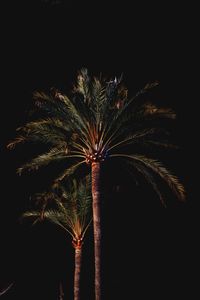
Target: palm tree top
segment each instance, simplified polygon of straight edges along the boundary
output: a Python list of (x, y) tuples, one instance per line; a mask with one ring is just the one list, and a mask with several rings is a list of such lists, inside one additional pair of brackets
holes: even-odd
[[(73, 240), (73, 246), (78, 248), (82, 246), (83, 241), (86, 231), (90, 224), (92, 219), (91, 216), (91, 199), (90, 184), (88, 176), (86, 179), (78, 184), (75, 179), (69, 184), (67, 189), (64, 185), (56, 185), (56, 190), (55, 188), (50, 192), (46, 192), (34, 195), (38, 206), (38, 198), (41, 205), (40, 209), (28, 211), (23, 214), (21, 218), (32, 218), (35, 220), (33, 224), (37, 222), (45, 219), (57, 225), (72, 236)], [(54, 208), (47, 208), (51, 200), (50, 206)]]
[[(134, 98), (128, 99), (128, 89), (121, 83), (121, 78), (108, 81), (101, 78), (90, 78), (86, 69), (82, 69), (78, 74), (77, 81), (73, 88), (71, 98), (52, 88), (50, 94), (46, 94), (42, 92), (34, 92), (33, 99), (36, 107), (40, 109), (44, 116), (18, 129), (21, 134), (12, 142), (8, 145), (9, 149), (13, 147), (18, 143), (26, 141), (30, 139), (45, 143), (49, 143), (59, 145), (66, 154), (74, 153), (71, 148), (78, 153), (83, 154), (86, 159), (86, 162), (90, 163), (98, 160), (103, 161), (106, 157), (111, 147), (115, 147), (114, 142), (124, 135), (120, 127), (127, 125), (130, 120), (133, 110), (135, 115), (140, 112), (136, 104), (130, 112), (131, 104), (135, 99), (152, 87), (157, 85), (157, 83), (147, 84)], [(149, 105), (141, 107), (146, 115), (161, 114), (165, 117), (169, 117), (174, 118), (174, 113), (168, 109), (163, 111), (158, 109), (149, 111)], [(51, 155), (57, 155), (57, 148), (52, 150)], [(51, 134), (48, 132), (51, 126)], [(133, 127), (131, 131), (135, 131)]]
[(26, 170), (35, 170), (42, 166), (45, 166), (53, 162), (63, 162), (63, 166), (67, 163), (69, 164), (57, 178), (57, 180), (63, 180), (76, 172), (79, 168), (85, 164), (89, 166), (97, 162), (102, 163), (108, 159), (119, 158), (131, 162), (131, 165), (149, 181), (162, 200), (153, 177), (153, 173), (157, 173), (170, 187), (181, 200), (185, 198), (184, 188), (177, 178), (173, 175), (157, 160), (147, 157), (137, 149), (138, 144), (141, 148), (154, 147), (162, 147), (174, 146), (167, 143), (166, 139), (160, 138), (161, 132), (165, 138), (165, 130), (158, 127), (158, 120), (162, 126), (162, 120), (173, 120), (176, 116), (173, 110), (167, 108), (159, 107), (148, 101), (142, 96), (152, 88), (158, 85), (158, 82), (147, 83), (134, 97), (129, 97), (128, 90), (124, 85), (122, 81), (122, 77), (108, 80), (101, 76), (97, 77), (90, 77), (88, 73), (87, 69), (81, 69), (78, 73), (77, 79), (74, 85), (70, 97), (55, 89), (52, 89), (49, 94), (42, 92), (35, 92), (33, 96), (34, 105), (33, 121), (29, 122), (18, 129), (18, 135), (16, 139), (8, 144), (8, 148), (13, 148), (16, 144), (28, 142), (46, 144), (48, 149), (46, 153), (39, 155), (19, 168), (18, 171), (20, 173)]

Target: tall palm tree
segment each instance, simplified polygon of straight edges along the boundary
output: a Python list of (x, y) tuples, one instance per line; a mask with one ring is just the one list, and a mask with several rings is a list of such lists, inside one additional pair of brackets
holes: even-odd
[[(87, 230), (91, 222), (91, 216), (90, 212), (91, 204), (91, 197), (90, 188), (87, 183), (87, 181), (84, 181), (78, 184), (76, 180), (73, 180), (73, 182), (70, 186), (70, 189), (66, 189), (63, 185), (58, 187), (56, 192), (54, 191), (42, 194), (37, 195), (37, 199), (39, 198), (41, 202), (44, 199), (40, 210), (30, 211), (25, 212), (22, 217), (25, 218), (31, 218), (34, 220), (34, 224), (37, 222), (45, 219), (57, 225), (64, 230), (66, 234), (70, 234), (72, 238), (72, 244), (75, 250), (75, 259), (74, 282), (74, 300), (80, 300), (80, 275), (81, 271), (82, 249), (84, 237)], [(53, 209), (47, 209), (47, 199), (51, 199), (57, 206)], [(63, 293), (60, 284), (60, 297), (62, 300), (62, 295)]]
[(102, 166), (107, 160), (112, 160), (118, 163), (116, 159), (120, 159), (142, 174), (151, 184), (164, 204), (164, 200), (159, 190), (153, 175), (156, 174), (162, 178), (177, 196), (180, 200), (185, 198), (184, 188), (175, 176), (157, 160), (145, 155), (140, 146), (146, 149), (148, 145), (152, 147), (170, 146), (166, 141), (161, 139), (162, 130), (158, 128), (158, 120), (162, 126), (162, 119), (169, 120), (175, 119), (175, 114), (171, 109), (158, 107), (146, 99), (147, 92), (158, 84), (156, 82), (147, 84), (133, 97), (128, 97), (128, 91), (122, 82), (121, 78), (108, 81), (100, 76), (99, 78), (90, 78), (86, 69), (82, 69), (78, 74), (77, 81), (73, 88), (72, 93), (68, 96), (54, 89), (48, 94), (41, 92), (35, 92), (33, 98), (37, 110), (32, 115), (33, 120), (19, 129), (17, 138), (7, 146), (12, 149), (16, 144), (28, 142), (48, 144), (48, 151), (34, 158), (30, 162), (26, 163), (18, 169), (19, 175), (24, 171), (34, 170), (52, 163), (62, 163), (64, 172), (55, 177), (59, 182), (75, 173), (86, 164), (87, 170), (92, 172), (92, 183), (94, 242), (95, 264), (95, 290), (96, 300), (101, 300), (101, 266), (100, 262), (101, 250), (100, 202), (100, 177)]

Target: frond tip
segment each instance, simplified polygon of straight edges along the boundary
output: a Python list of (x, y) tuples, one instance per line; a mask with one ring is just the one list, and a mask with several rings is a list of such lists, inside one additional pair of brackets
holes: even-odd
[(23, 136), (19, 136), (17, 137), (12, 141), (7, 144), (7, 149), (11, 150), (15, 148), (16, 145), (22, 143), (26, 141), (26, 138)]
[[(132, 166), (141, 172), (149, 181), (152, 185), (155, 191), (158, 193), (158, 190), (154, 182), (147, 172), (146, 168), (152, 170), (155, 174), (159, 175), (175, 194), (179, 200), (184, 201), (186, 200), (186, 195), (184, 187), (179, 181), (179, 179), (163, 166), (161, 162), (157, 160), (149, 158), (143, 155), (138, 155), (118, 154), (112, 154), (111, 157), (122, 157), (127, 159), (131, 162)], [(159, 196), (160, 198), (163, 203), (162, 197)]]
[(141, 162), (160, 176), (168, 185), (175, 194), (176, 194), (177, 198), (183, 201), (185, 201), (185, 190), (182, 184), (180, 183), (178, 178), (174, 175), (167, 169), (162, 165), (162, 163), (154, 159), (151, 159), (141, 155), (136, 155), (132, 158)]

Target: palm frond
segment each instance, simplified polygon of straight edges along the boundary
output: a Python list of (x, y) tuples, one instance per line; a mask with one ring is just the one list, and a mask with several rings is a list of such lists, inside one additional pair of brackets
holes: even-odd
[(147, 146), (151, 145), (160, 147), (164, 148), (179, 149), (179, 146), (178, 146), (174, 144), (168, 143), (167, 141), (163, 142), (161, 142), (153, 140), (146, 140), (142, 143), (145, 144), (149, 145)]
[(183, 185), (179, 182), (178, 178), (174, 175), (162, 165), (162, 163), (156, 160), (149, 158), (146, 157), (142, 155), (136, 155), (118, 154), (114, 154), (110, 156), (113, 157), (122, 157), (134, 160), (134, 161), (138, 162), (138, 161), (152, 170), (162, 178), (168, 185), (171, 189), (176, 195), (179, 199), (184, 201), (185, 199), (185, 191)]
[(23, 213), (20, 217), (20, 222), (21, 222), (27, 219), (30, 220), (31, 220), (32, 224), (33, 225), (37, 224), (40, 220), (41, 222), (41, 213), (39, 211), (33, 210), (31, 211), (27, 211)]
[(174, 119), (176, 118), (176, 114), (175, 113), (172, 109), (168, 108), (159, 108), (153, 104), (146, 102), (143, 107), (144, 111), (143, 113), (144, 119), (148, 117), (151, 118), (156, 118), (154, 117), (161, 118), (165, 118)]
[(40, 167), (45, 166), (53, 162), (58, 161), (65, 159), (66, 159), (67, 155), (64, 150), (56, 148), (53, 148), (49, 151), (41, 155), (39, 155), (33, 159), (29, 162), (23, 165), (19, 168), (18, 167), (17, 172), (20, 176), (24, 171), (28, 170), (26, 171), (38, 170)]
[(27, 123), (26, 125), (20, 128), (18, 128), (18, 130), (26, 135), (27, 140), (38, 141), (39, 141), (52, 144), (61, 143), (65, 144), (67, 139), (68, 140), (71, 136), (71, 132), (69, 128), (66, 123), (61, 120), (54, 118), (48, 118), (44, 119), (41, 119)]
[[(119, 143), (118, 141), (117, 143), (112, 145), (112, 144), (108, 147), (108, 151), (115, 149), (119, 147), (127, 145), (138, 142), (145, 137), (150, 136), (156, 132), (159, 131), (157, 128), (148, 128), (150, 129), (141, 130), (143, 131), (138, 131), (134, 134), (130, 136), (128, 136), (124, 139), (119, 139)], [(115, 140), (118, 136), (116, 133)], [(113, 142), (114, 140), (115, 139), (110, 140)]]
[(154, 178), (147, 168), (143, 165), (138, 162), (135, 161), (133, 162), (129, 160), (126, 160), (125, 163), (129, 163), (127, 164), (131, 165), (132, 169), (135, 168), (146, 180), (152, 187), (158, 196), (162, 204), (162, 205), (166, 207), (165, 201), (163, 196), (158, 187), (156, 182)]
[(45, 219), (61, 228), (65, 231), (69, 233), (74, 237), (73, 233), (69, 230), (68, 229), (66, 226), (67, 221), (64, 214), (58, 211), (54, 210), (50, 209), (52, 210), (48, 210), (44, 211), (43, 217), (41, 220), (41, 212), (39, 211), (28, 211), (22, 214), (21, 219), (22, 220), (28, 219), (32, 219), (33, 221), (32, 225), (34, 225), (38, 222), (42, 221)]
[(82, 68), (78, 73), (77, 79), (77, 83), (74, 87), (74, 92), (82, 94), (84, 98), (84, 102), (87, 103), (91, 101), (90, 86), (90, 78), (88, 74), (88, 70), (86, 68)]
[(73, 164), (62, 172), (62, 174), (61, 174), (56, 178), (56, 182), (61, 182), (63, 180), (68, 178), (69, 179), (72, 175), (73, 177), (75, 173), (79, 167), (83, 164), (85, 164), (85, 159), (80, 161), (79, 161)]

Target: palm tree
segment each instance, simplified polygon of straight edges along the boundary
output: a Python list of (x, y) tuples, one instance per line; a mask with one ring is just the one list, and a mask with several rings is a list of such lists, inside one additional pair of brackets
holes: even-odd
[[(63, 185), (58, 187), (56, 193), (55, 191), (49, 192), (43, 194), (39, 194), (35, 197), (41, 201), (43, 196), (44, 201), (40, 210), (30, 211), (25, 212), (22, 216), (24, 218), (30, 218), (34, 219), (34, 224), (37, 222), (45, 219), (55, 224), (66, 232), (66, 234), (70, 234), (72, 238), (72, 244), (75, 250), (75, 260), (74, 283), (74, 300), (80, 300), (80, 275), (81, 271), (82, 249), (84, 237), (87, 230), (92, 220), (90, 216), (91, 198), (90, 189), (86, 181), (82, 182), (78, 185), (76, 180), (73, 180), (72, 184), (70, 185), (70, 189), (66, 189)], [(47, 205), (47, 199), (51, 199), (56, 204), (56, 208), (52, 209), (46, 209)], [(62, 300), (62, 295), (63, 293), (61, 283), (60, 285), (60, 297)]]
[(154, 147), (166, 147), (171, 145), (161, 138), (161, 133), (165, 131), (158, 128), (158, 120), (162, 125), (162, 120), (175, 120), (175, 114), (171, 109), (158, 107), (152, 103), (147, 101), (145, 95), (152, 88), (156, 86), (157, 82), (147, 84), (133, 97), (128, 97), (128, 91), (122, 82), (122, 78), (107, 81), (101, 77), (90, 78), (86, 69), (82, 69), (78, 74), (77, 81), (70, 96), (65, 95), (53, 88), (49, 94), (41, 92), (35, 92), (33, 98), (37, 110), (33, 114), (33, 120), (19, 129), (17, 138), (7, 146), (12, 149), (16, 144), (28, 142), (47, 144), (48, 151), (34, 158), (30, 162), (26, 163), (18, 169), (18, 173), (34, 170), (52, 163), (61, 163), (63, 167), (63, 173), (55, 175), (58, 182), (77, 173), (80, 168), (87, 166), (87, 171), (91, 170), (92, 178), (93, 219), (95, 264), (95, 290), (96, 300), (101, 300), (101, 266), (100, 262), (101, 252), (100, 199), (101, 194), (100, 187), (100, 176), (103, 164), (108, 160), (113, 160), (116, 164), (118, 159), (128, 164), (148, 180), (164, 204), (164, 200), (158, 188), (154, 175), (156, 174), (163, 179), (180, 200), (185, 198), (184, 188), (177, 178), (157, 160), (145, 155), (141, 148), (145, 149), (149, 146)]

